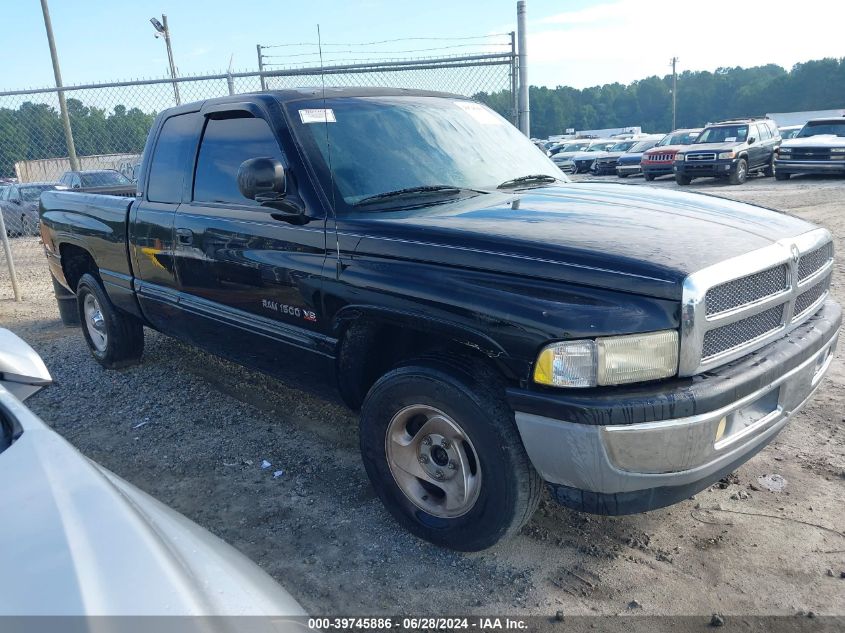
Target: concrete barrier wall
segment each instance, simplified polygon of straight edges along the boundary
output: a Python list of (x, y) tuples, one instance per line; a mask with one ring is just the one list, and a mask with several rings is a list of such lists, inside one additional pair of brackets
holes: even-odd
[[(68, 158), (52, 158), (16, 162), (14, 166), (17, 177), (20, 182), (57, 182), (64, 172), (70, 171), (70, 163)], [(140, 154), (104, 154), (106, 155), (78, 156), (81, 170), (112, 169), (118, 170), (129, 178), (135, 180), (135, 170), (140, 160)]]

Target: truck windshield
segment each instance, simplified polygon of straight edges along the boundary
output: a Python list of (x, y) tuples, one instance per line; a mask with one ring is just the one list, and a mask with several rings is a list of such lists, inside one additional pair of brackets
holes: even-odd
[(845, 119), (841, 122), (838, 121), (810, 122), (806, 124), (797, 135), (798, 138), (805, 138), (820, 135), (835, 135), (841, 137), (845, 137)]
[[(461, 195), (454, 192), (494, 190), (501, 184), (513, 181), (520, 186), (535, 186), (552, 179), (567, 181), (566, 177), (548, 157), (507, 121), (485, 106), (470, 101), (437, 97), (350, 97), (288, 103), (289, 120), (326, 191), (336, 186), (335, 204), (341, 212), (364, 200), (381, 199), (397, 207), (407, 203), (407, 197), (384, 196), (393, 192), (417, 192), (428, 201)], [(518, 180), (531, 175), (529, 180)]]

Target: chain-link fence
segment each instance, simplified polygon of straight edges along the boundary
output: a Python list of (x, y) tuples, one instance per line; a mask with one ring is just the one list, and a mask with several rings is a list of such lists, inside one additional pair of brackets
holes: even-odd
[[(68, 174), (72, 164), (56, 88), (0, 92), (0, 206), (6, 245), (19, 274), (24, 277), (30, 268), (44, 269), (44, 258), (40, 244), (38, 221), (38, 200), (43, 189), (65, 186), (72, 188), (132, 183), (149, 129), (157, 113), (176, 104), (232, 94), (306, 86), (372, 86), (429, 89), (478, 97), (513, 121), (515, 116), (516, 56), (511, 52), (293, 68), (250, 73), (230, 73), (204, 76), (72, 86), (63, 89), (67, 105), (67, 113), (79, 174)], [(0, 250), (0, 300), (14, 297), (6, 248)]]

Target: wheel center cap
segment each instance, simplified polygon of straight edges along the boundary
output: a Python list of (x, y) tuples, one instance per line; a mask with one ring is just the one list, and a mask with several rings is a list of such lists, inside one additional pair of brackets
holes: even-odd
[(431, 458), (433, 462), (439, 466), (444, 466), (449, 462), (449, 457), (446, 451), (440, 446), (433, 446), (431, 450)]

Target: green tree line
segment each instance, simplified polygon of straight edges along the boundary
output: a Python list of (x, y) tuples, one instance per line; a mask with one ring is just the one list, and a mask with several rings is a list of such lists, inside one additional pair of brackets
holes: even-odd
[[(46, 103), (25, 102), (16, 108), (0, 108), (0, 177), (11, 177), (15, 175), (14, 165), (16, 161), (68, 157), (68, 152), (63, 128), (58, 110)], [(116, 105), (110, 113), (101, 108), (85, 106), (79, 99), (67, 99), (68, 110), (76, 151), (79, 156), (118, 153), (140, 153), (156, 113), (145, 113), (138, 108), (127, 109), (125, 105)]]
[[(677, 127), (700, 127), (709, 122), (744, 116), (761, 116), (768, 112), (785, 112), (845, 108), (845, 58), (816, 60), (798, 64), (788, 71), (774, 64), (750, 68), (720, 68), (715, 71), (685, 71), (677, 77)], [(626, 85), (615, 83), (581, 89), (564, 86), (553, 88), (532, 86), (530, 90), (531, 136), (542, 138), (563, 133), (568, 128), (581, 130), (637, 126), (648, 132), (669, 132), (672, 125), (672, 76), (651, 76)], [(504, 92), (476, 96), (507, 118), (511, 113), (510, 92)]]

